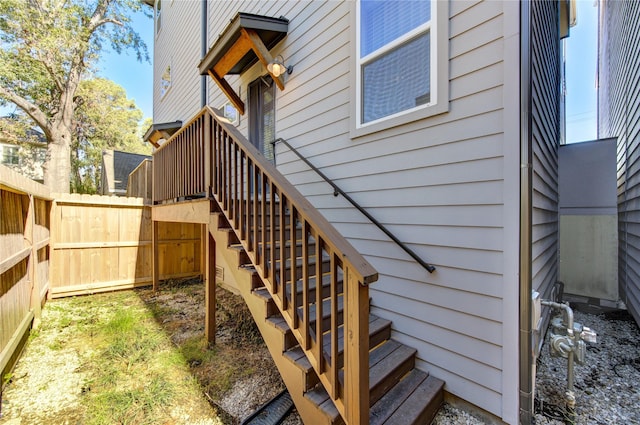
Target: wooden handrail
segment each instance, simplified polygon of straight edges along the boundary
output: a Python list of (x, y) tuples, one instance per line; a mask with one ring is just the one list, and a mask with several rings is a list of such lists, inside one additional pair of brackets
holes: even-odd
[[(248, 256), (324, 386), (347, 424), (367, 424), (369, 417), (369, 334), (368, 330), (369, 312), (368, 284), (377, 280), (377, 272), (274, 166), (234, 127), (221, 118), (209, 107), (205, 107), (195, 118), (154, 153), (154, 203), (206, 193), (216, 200), (220, 210), (234, 229)], [(195, 151), (208, 155), (200, 164), (203, 172), (179, 165), (182, 160), (195, 155)], [(181, 182), (189, 182), (192, 193), (183, 189), (184, 184), (177, 185), (156, 180), (177, 176)], [(161, 162), (156, 160), (156, 155), (163, 152), (173, 155), (183, 153), (172, 158), (163, 153)], [(328, 290), (322, 290), (323, 281)], [(317, 283), (318, 290), (311, 289)]]

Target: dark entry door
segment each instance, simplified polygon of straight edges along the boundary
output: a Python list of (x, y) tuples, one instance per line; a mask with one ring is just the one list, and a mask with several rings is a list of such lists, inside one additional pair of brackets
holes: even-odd
[(275, 85), (270, 75), (258, 78), (249, 85), (248, 93), (249, 99), (249, 138), (251, 142), (269, 161), (274, 162), (274, 148), (272, 143), (275, 139)]

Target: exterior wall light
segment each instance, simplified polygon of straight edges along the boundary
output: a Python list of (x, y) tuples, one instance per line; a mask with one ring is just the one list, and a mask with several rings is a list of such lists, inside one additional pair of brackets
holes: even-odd
[(279, 55), (267, 65), (267, 69), (274, 77), (278, 77), (286, 72), (287, 74), (291, 74), (293, 70), (293, 65), (285, 66), (283, 56)]

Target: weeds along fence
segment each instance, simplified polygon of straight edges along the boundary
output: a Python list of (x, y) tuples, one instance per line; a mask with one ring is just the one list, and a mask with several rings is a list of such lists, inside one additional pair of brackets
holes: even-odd
[[(52, 256), (50, 297), (60, 297), (139, 287), (152, 284), (153, 257), (151, 207), (144, 204), (143, 199), (110, 196), (55, 194), (51, 212), (52, 230), (51, 242)], [(160, 222), (159, 226), (158, 247), (158, 261), (160, 280), (202, 275), (202, 249), (200, 225), (188, 223), (170, 223)]]
[[(10, 369), (15, 361), (34, 318), (39, 318), (41, 308), (47, 297), (60, 297), (139, 287), (152, 284), (153, 259), (151, 205), (145, 205), (144, 198), (125, 198), (102, 196), (53, 194), (46, 187), (22, 176), (0, 164), (0, 374)], [(158, 264), (160, 280), (203, 275), (203, 263), (202, 226), (198, 224), (159, 222), (158, 227)]]
[(40, 317), (40, 310), (50, 286), (49, 278), (50, 256), (50, 211), (52, 200), (48, 188), (22, 176), (5, 167), (0, 165), (0, 373), (4, 373), (16, 361), (18, 350), (25, 338), (33, 320)]

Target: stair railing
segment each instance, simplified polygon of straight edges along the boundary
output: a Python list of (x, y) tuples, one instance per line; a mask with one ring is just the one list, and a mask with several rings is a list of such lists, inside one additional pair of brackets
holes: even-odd
[(206, 196), (210, 185), (210, 162), (205, 160), (210, 147), (209, 136), (204, 134), (208, 111), (202, 110), (169, 139), (153, 152), (153, 204), (183, 200), (192, 197)]
[(357, 209), (362, 214), (375, 225), (402, 249), (430, 273), (433, 273), (436, 269), (434, 266), (426, 262), (421, 258), (410, 248), (406, 244), (401, 241), (383, 225), (349, 195), (345, 192), (330, 179), (319, 169), (314, 165), (296, 149), (284, 139), (278, 138), (273, 143), (274, 147), (279, 141), (286, 146), (297, 156), (333, 188), (335, 196), (341, 195)]
[(368, 285), (377, 280), (377, 272), (271, 163), (264, 158), (248, 140), (223, 118), (218, 117), (211, 108), (205, 107), (201, 112), (154, 153), (154, 179), (171, 179), (154, 185), (154, 204), (205, 194), (214, 199), (237, 235), (244, 249), (330, 397), (347, 424), (367, 424), (369, 419), (369, 304)]

